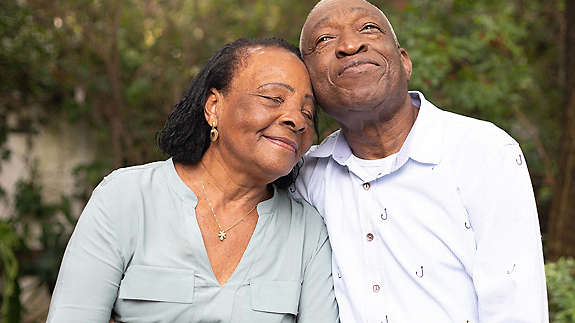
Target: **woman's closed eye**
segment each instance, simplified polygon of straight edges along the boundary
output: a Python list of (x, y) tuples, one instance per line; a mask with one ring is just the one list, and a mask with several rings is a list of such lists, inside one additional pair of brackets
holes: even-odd
[(313, 121), (314, 117), (312, 112), (308, 110), (304, 109), (302, 109), (302, 114), (309, 120)]
[(285, 100), (283, 97), (275, 96), (262, 95), (258, 95), (258, 96), (276, 104), (280, 104), (284, 102)]

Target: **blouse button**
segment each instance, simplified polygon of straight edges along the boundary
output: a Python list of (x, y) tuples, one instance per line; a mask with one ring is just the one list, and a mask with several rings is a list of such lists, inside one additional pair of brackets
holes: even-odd
[(374, 239), (374, 235), (372, 233), (368, 233), (366, 236), (366, 237), (368, 241), (372, 241)]
[(370, 184), (367, 182), (363, 184), (364, 191), (365, 189), (366, 191), (370, 189)]

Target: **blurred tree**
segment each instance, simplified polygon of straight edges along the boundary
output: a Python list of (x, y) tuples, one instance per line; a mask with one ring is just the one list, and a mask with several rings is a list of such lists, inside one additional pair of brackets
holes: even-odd
[(559, 162), (559, 168), (556, 187), (555, 187), (553, 204), (551, 209), (549, 229), (548, 256), (555, 259), (563, 255), (575, 257), (575, 214), (575, 1), (566, 0), (565, 5), (565, 12), (564, 21), (566, 25), (564, 38), (565, 80), (564, 92), (566, 98), (563, 105), (563, 135), (561, 141), (561, 150)]

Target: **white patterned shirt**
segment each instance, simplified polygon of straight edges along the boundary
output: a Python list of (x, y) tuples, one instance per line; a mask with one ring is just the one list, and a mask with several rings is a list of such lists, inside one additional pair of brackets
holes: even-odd
[(410, 92), (413, 104), (420, 109), (415, 123), (402, 147), (398, 153), (379, 160), (361, 160), (353, 155), (342, 132), (336, 131), (306, 155), (297, 182), (291, 191), (313, 204), (324, 218), (332, 246), (334, 283), (342, 323), (366, 322), (373, 323), (445, 322), (474, 323), (548, 322), (546, 288), (540, 231), (533, 191), (524, 157), (517, 142), (503, 131), (492, 124), (438, 109), (418, 92)]

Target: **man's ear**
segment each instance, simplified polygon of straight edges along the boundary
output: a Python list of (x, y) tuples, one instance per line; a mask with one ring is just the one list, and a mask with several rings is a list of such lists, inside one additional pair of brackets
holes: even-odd
[(223, 99), (221, 93), (217, 90), (212, 88), (209, 92), (204, 107), (204, 115), (207, 123), (211, 126), (215, 122), (216, 127), (218, 123), (218, 117), (220, 112)]
[(405, 49), (401, 48), (399, 48), (401, 57), (401, 62), (406, 73), (407, 80), (410, 81), (411, 77), (412, 69), (412, 63), (410, 58), (409, 55)]

